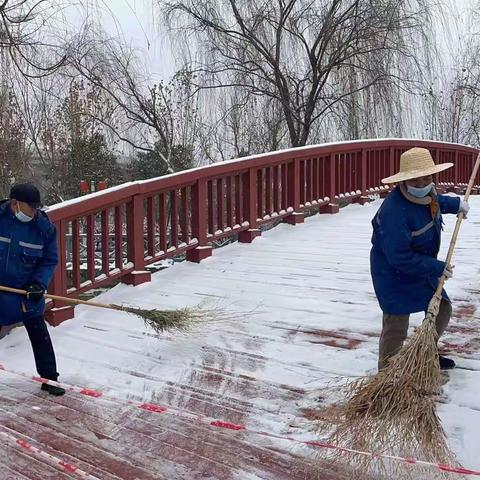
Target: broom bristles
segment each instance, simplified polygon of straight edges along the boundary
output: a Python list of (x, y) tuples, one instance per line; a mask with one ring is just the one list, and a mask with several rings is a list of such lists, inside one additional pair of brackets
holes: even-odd
[(138, 316), (144, 321), (146, 326), (154, 330), (157, 334), (173, 330), (182, 332), (186, 332), (201, 324), (215, 322), (224, 321), (233, 318), (233, 314), (228, 314), (225, 310), (219, 307), (208, 308), (204, 308), (203, 304), (192, 307), (187, 307), (175, 309), (159, 310), (161, 309), (145, 309), (129, 306), (113, 305), (116, 309)]
[[(388, 454), (446, 464), (455, 463), (454, 456), (448, 448), (444, 431), (436, 411), (435, 397), (439, 394), (441, 383), (441, 375), (439, 367), (435, 321), (436, 313), (435, 305), (430, 305), (425, 319), (410, 340), (406, 342), (398, 354), (391, 358), (385, 369), (370, 377), (353, 381), (348, 386), (347, 403), (336, 407), (337, 425), (330, 437), (331, 442), (344, 447), (367, 452)], [(363, 470), (370, 469), (373, 458), (353, 455), (351, 461)]]

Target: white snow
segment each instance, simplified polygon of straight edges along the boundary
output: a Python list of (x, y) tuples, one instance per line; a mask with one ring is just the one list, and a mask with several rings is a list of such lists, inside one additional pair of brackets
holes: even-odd
[[(150, 400), (169, 384), (190, 384), (196, 371), (208, 365), (231, 372), (232, 378), (252, 377), (260, 390), (252, 392), (235, 391), (227, 380), (212, 389), (222, 398), (247, 399), (254, 407), (245, 418), (245, 424), (263, 425), (261, 429), (313, 438), (308, 422), (298, 414), (301, 407), (318, 407), (313, 399), (321, 395), (336, 396), (326, 388), (349, 377), (363, 375), (376, 370), (378, 336), (381, 329), (381, 317), (369, 276), (370, 221), (380, 204), (380, 200), (364, 206), (352, 205), (342, 209), (338, 215), (317, 215), (294, 227), (283, 224), (265, 233), (252, 244), (233, 244), (215, 250), (212, 257), (198, 264), (183, 262), (152, 275), (152, 282), (135, 287), (120, 285), (96, 298), (98, 302), (127, 304), (149, 308), (174, 308), (195, 305), (205, 300), (224, 306), (233, 313), (251, 313), (228, 321), (203, 326), (190, 334), (169, 333), (158, 337), (146, 328), (140, 319), (117, 312), (81, 306), (76, 309), (76, 318), (51, 330), (62, 380), (68, 383), (100, 390), (127, 398)], [(480, 197), (472, 197), (469, 218), (462, 225), (455, 255), (455, 274), (446, 287), (460, 316), (451, 320), (452, 329), (442, 340), (457, 345), (464, 345), (468, 353), (453, 353), (452, 358), (463, 368), (449, 372), (449, 381), (444, 387), (439, 411), (452, 447), (465, 467), (480, 469), (478, 446), (480, 442), (480, 317), (476, 313), (480, 288), (478, 246), (480, 218)], [(34, 373), (33, 360), (25, 330), (18, 327), (0, 342), (0, 357), (7, 368)], [(280, 396), (264, 393), (284, 386), (305, 390), (305, 396), (301, 402), (289, 402)], [(445, 216), (446, 223), (440, 259), (445, 256), (456, 216)], [(420, 323), (423, 313), (412, 318), (412, 325)], [(359, 343), (352, 348), (344, 348), (350, 341)], [(258, 478), (247, 473), (240, 478)]]

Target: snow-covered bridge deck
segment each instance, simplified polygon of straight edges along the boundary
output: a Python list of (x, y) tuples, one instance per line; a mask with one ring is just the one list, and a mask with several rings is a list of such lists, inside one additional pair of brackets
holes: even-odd
[[(310, 419), (312, 412), (339, 394), (327, 388), (348, 376), (362, 375), (375, 369), (378, 338), (381, 322), (369, 276), (370, 220), (380, 203), (347, 206), (339, 215), (316, 215), (298, 226), (280, 225), (251, 244), (234, 244), (215, 251), (215, 255), (200, 264), (182, 263), (153, 275), (152, 282), (135, 287), (119, 285), (98, 299), (102, 301), (165, 308), (195, 304), (206, 299), (217, 300), (233, 311), (253, 311), (253, 315), (203, 327), (188, 335), (176, 334), (154, 335), (137, 318), (84, 306), (76, 311), (76, 318), (52, 330), (62, 382), (104, 392), (100, 399), (73, 391), (58, 400), (39, 392), (39, 384), (10, 372), (33, 372), (33, 360), (25, 330), (18, 328), (0, 342), (0, 358), (6, 369), (0, 373), (0, 440), (7, 445), (9, 440), (25, 440), (53, 457), (33, 456), (31, 452), (11, 444), (0, 449), (1, 479), (54, 479), (79, 477), (77, 473), (54, 466), (57, 461), (68, 462), (99, 479), (279, 479), (346, 478), (326, 465), (315, 466), (313, 448), (251, 432), (252, 430), (310, 440), (315, 438)], [(455, 305), (455, 314), (444, 343), (461, 368), (450, 372), (439, 408), (453, 449), (466, 467), (479, 469), (478, 446), (480, 442), (480, 316), (476, 313), (480, 290), (478, 246), (480, 235), (480, 198), (473, 197), (470, 217), (462, 227), (455, 260), (455, 276), (447, 286)], [(164, 414), (137, 408), (142, 401), (169, 408)], [(215, 420), (245, 426), (247, 430), (234, 430), (208, 424)], [(446, 218), (445, 251), (455, 218)]]

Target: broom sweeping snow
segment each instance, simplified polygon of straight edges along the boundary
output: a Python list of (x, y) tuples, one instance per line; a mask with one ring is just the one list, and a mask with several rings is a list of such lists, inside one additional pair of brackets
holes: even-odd
[[(48, 294), (44, 294), (45, 298), (60, 301), (72, 305), (85, 305), (125, 312), (138, 316), (145, 322), (145, 325), (151, 328), (157, 333), (161, 333), (165, 331), (172, 330), (186, 331), (196, 324), (205, 322), (222, 320), (228, 316), (219, 308), (205, 309), (200, 306), (185, 308), (167, 310), (151, 309), (144, 309), (128, 306), (112, 304), (106, 304)], [(28, 293), (24, 290), (2, 286), (0, 286), (0, 291), (25, 295)]]
[[(450, 463), (455, 460), (448, 447), (445, 434), (436, 410), (435, 397), (439, 394), (441, 386), (441, 375), (439, 365), (435, 322), (439, 309), (442, 291), (446, 278), (443, 273), (434, 295), (429, 304), (425, 319), (410, 340), (406, 341), (399, 353), (393, 357), (385, 368), (372, 377), (362, 378), (349, 384), (347, 402), (334, 410), (338, 423), (332, 435), (332, 442), (348, 448), (369, 452), (395, 453), (440, 463)], [(446, 259), (446, 265), (450, 265), (459, 231), (464, 215), (461, 211), (457, 216), (457, 220)], [(480, 163), (480, 153), (476, 161), (465, 195), (467, 201), (474, 183)], [(357, 457), (353, 459), (363, 469), (368, 468), (371, 458), (366, 463)]]

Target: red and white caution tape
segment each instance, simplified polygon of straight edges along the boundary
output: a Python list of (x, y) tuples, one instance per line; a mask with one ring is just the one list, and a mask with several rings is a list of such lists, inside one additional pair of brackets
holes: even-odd
[(82, 470), (75, 465), (69, 462), (66, 462), (34, 446), (25, 440), (24, 439), (20, 439), (6, 431), (6, 427), (2, 426), (0, 432), (0, 437), (4, 439), (9, 444), (24, 451), (30, 455), (44, 460), (49, 464), (60, 470), (69, 474), (72, 474), (79, 478), (91, 480), (100, 480), (100, 479)]
[(137, 408), (154, 413), (167, 414), (200, 422), (208, 425), (212, 427), (234, 431), (241, 431), (253, 434), (303, 445), (313, 448), (317, 448), (359, 455), (376, 459), (386, 459), (414, 466), (422, 466), (449, 473), (480, 477), (480, 471), (454, 466), (434, 463), (412, 458), (407, 458), (380, 453), (360, 451), (318, 441), (308, 441), (299, 439), (285, 435), (278, 435), (273, 433), (252, 429), (245, 426), (226, 421), (218, 420), (165, 406), (117, 397), (109, 394), (105, 394), (101, 391), (89, 389), (28, 375), (28, 374), (7, 369), (0, 363), (0, 370), (35, 381), (39, 383), (46, 383), (64, 388), (69, 391), (75, 392), (91, 398), (97, 398), (104, 397), (115, 402), (130, 405)]

